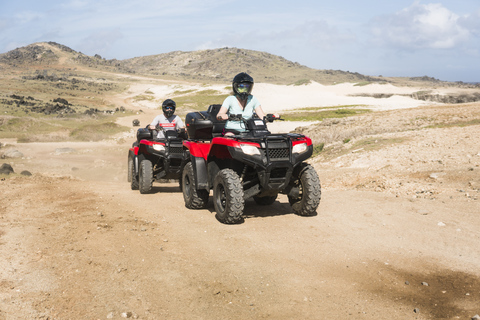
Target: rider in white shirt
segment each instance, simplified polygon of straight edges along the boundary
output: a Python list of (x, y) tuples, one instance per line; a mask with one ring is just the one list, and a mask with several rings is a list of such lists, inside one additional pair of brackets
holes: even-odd
[[(161, 127), (165, 130), (176, 130), (185, 128), (184, 124), (180, 117), (174, 114), (176, 107), (176, 103), (170, 99), (166, 99), (162, 104), (162, 108), (163, 114), (156, 116), (153, 120), (149, 126), (149, 129), (154, 130), (156, 129), (157, 125)], [(157, 138), (160, 139), (165, 138), (163, 130), (158, 130)]]

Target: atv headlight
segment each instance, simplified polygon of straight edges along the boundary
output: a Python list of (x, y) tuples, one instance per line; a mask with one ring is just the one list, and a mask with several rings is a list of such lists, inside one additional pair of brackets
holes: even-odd
[(260, 155), (260, 152), (258, 148), (254, 146), (250, 145), (241, 145), (241, 148), (244, 154), (251, 155)]
[(292, 152), (295, 153), (302, 153), (306, 151), (307, 149), (307, 144), (305, 143), (300, 143), (302, 144), (298, 144), (294, 146), (293, 145)]
[(165, 151), (165, 146), (160, 144), (153, 144), (153, 149), (157, 151)]

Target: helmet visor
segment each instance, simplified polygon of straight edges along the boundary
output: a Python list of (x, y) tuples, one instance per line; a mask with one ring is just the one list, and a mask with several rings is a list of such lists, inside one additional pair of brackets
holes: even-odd
[(237, 85), (237, 92), (240, 93), (250, 93), (252, 85), (253, 84), (247, 83), (241, 83)]

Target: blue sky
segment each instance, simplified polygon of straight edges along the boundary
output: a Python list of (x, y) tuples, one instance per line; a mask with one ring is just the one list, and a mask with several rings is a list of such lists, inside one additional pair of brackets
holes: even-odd
[(0, 0), (0, 54), (39, 41), (54, 41), (65, 45), (89, 55), (99, 54), (108, 59), (122, 59), (178, 51), (190, 51), (226, 47), (234, 47), (268, 52), (312, 68), (341, 70), (376, 76), (429, 76), (448, 81), (480, 82), (480, 2), (476, 0), (387, 1), (383, 0), (296, 0), (258, 1), (208, 0), (137, 0), (71, 0), (65, 1), (43, 0)]

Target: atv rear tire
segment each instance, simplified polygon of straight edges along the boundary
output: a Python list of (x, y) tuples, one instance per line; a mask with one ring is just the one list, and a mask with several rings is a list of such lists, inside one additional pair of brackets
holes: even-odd
[(138, 190), (139, 188), (138, 176), (136, 175), (135, 170), (134, 158), (130, 157), (129, 156), (128, 163), (128, 180), (131, 184), (131, 189), (134, 190)]
[(294, 176), (291, 178), (294, 179), (294, 186), (298, 191), (298, 195), (293, 196), (289, 193), (288, 198), (289, 202), (294, 212), (301, 216), (313, 216), (318, 215), (316, 211), (319, 205), (321, 197), (321, 187), (319, 178), (315, 170), (311, 165), (302, 162), (294, 171)]
[(266, 196), (262, 197), (254, 196), (253, 198), (255, 202), (259, 205), (260, 205), (264, 206), (273, 204), (277, 198), (277, 195), (273, 195), (275, 196)]
[(153, 184), (153, 166), (151, 161), (146, 159), (144, 159), (140, 162), (139, 175), (139, 189), (141, 194), (145, 194), (151, 192)]
[(219, 171), (214, 180), (213, 193), (214, 205), (216, 212), (216, 216), (219, 221), (226, 224), (234, 224), (241, 223), (243, 220), (242, 216), (244, 209), (244, 193), (240, 179), (237, 173), (230, 169), (224, 169)]
[(204, 209), (207, 207), (209, 198), (209, 192), (203, 189), (199, 190), (196, 189), (195, 175), (194, 174), (192, 163), (188, 162), (184, 167), (180, 181), (181, 181), (181, 188), (183, 192), (184, 202), (185, 200), (185, 206), (190, 209)]

